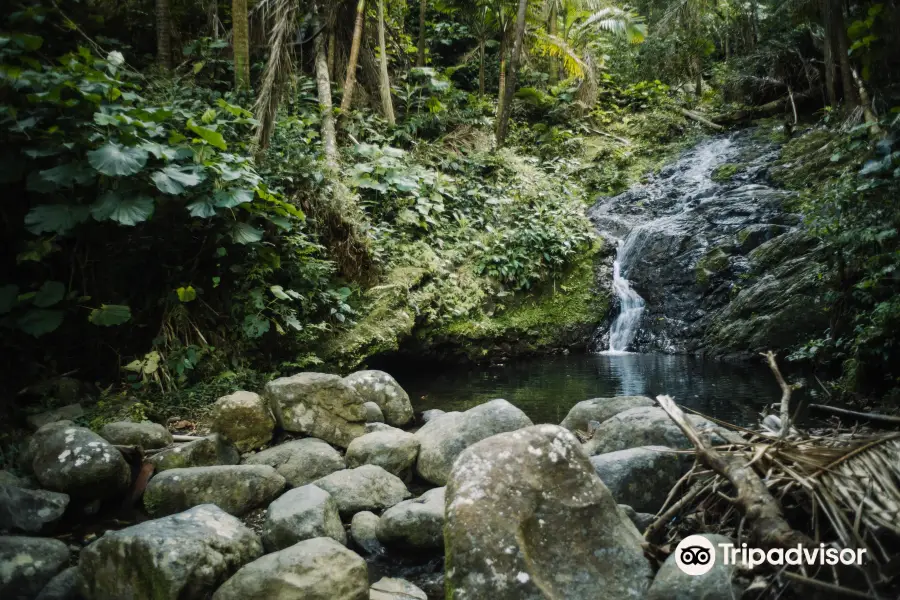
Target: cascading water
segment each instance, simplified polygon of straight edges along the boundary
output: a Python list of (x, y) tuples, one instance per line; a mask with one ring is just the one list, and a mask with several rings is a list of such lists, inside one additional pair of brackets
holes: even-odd
[(624, 255), (624, 243), (620, 240), (618, 244), (617, 257), (613, 264), (613, 290), (618, 300), (620, 309), (618, 314), (611, 327), (609, 338), (609, 353), (624, 353), (635, 336), (645, 305), (644, 299), (633, 289), (630, 283), (621, 273), (621, 262)]

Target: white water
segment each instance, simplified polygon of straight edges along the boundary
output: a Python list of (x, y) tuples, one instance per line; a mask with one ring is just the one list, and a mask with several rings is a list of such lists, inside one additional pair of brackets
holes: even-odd
[(621, 275), (621, 260), (624, 254), (625, 245), (620, 241), (618, 245), (617, 257), (613, 265), (614, 272), (613, 281), (613, 290), (619, 302), (620, 310), (610, 330), (609, 341), (609, 353), (625, 353), (637, 331), (645, 305), (644, 299), (632, 288), (630, 282)]

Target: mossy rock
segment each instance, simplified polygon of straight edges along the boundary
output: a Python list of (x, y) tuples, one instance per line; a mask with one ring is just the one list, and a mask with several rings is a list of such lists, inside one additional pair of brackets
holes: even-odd
[(737, 164), (727, 163), (722, 165), (721, 165), (714, 170), (711, 176), (711, 180), (718, 182), (728, 182), (740, 171), (746, 166), (742, 164)]
[(715, 275), (724, 271), (730, 267), (730, 258), (728, 253), (723, 248), (719, 247), (709, 251), (697, 262), (696, 271), (697, 283), (702, 286), (706, 286), (711, 278)]

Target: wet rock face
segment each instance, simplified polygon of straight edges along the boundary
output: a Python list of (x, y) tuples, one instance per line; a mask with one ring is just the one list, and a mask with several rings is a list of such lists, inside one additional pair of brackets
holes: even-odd
[(127, 598), (152, 598), (156, 600), (200, 600), (206, 598), (233, 573), (262, 554), (262, 546), (258, 536), (237, 519), (213, 505), (202, 505), (178, 514), (146, 522), (115, 532), (108, 532), (81, 552), (79, 567), (83, 595), (92, 600), (121, 600)]
[[(704, 338), (711, 323), (717, 320), (733, 301), (735, 296), (755, 278), (754, 249), (789, 232), (800, 218), (785, 211), (784, 204), (790, 193), (769, 186), (767, 178), (768, 167), (777, 156), (778, 149), (771, 144), (753, 140), (751, 131), (708, 139), (647, 182), (615, 197), (601, 199), (589, 212), (601, 235), (623, 241), (620, 259), (623, 275), (646, 303), (637, 335), (628, 349), (636, 351), (692, 352), (716, 346), (717, 340)], [(735, 175), (723, 181), (713, 181), (712, 175), (716, 168), (728, 163), (741, 163)], [(789, 345), (803, 338), (803, 332), (788, 323), (778, 343)], [(608, 348), (608, 325), (595, 335), (595, 346), (600, 349)], [(739, 352), (748, 342), (730, 334), (729, 340)], [(795, 275), (784, 272), (777, 278), (791, 280)], [(765, 309), (760, 305), (756, 311), (763, 315)], [(618, 312), (614, 306), (611, 318)]]
[(643, 599), (653, 573), (641, 550), (642, 537), (597, 476), (574, 435), (559, 426), (541, 425), (490, 437), (468, 448), (455, 463), (446, 489), (446, 531), (447, 590), (454, 600), (549, 600)]

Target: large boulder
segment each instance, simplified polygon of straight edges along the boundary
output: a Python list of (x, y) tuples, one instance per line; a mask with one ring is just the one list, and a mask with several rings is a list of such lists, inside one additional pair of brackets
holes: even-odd
[(446, 530), (447, 592), (456, 600), (548, 600), (643, 599), (653, 573), (643, 554), (641, 535), (618, 506), (593, 469), (574, 434), (555, 425), (542, 425), (491, 437), (468, 448), (455, 463), (446, 490)]
[(601, 423), (619, 413), (632, 408), (657, 406), (655, 402), (650, 398), (643, 396), (619, 396), (615, 397), (597, 398), (582, 401), (572, 407), (567, 415), (560, 425), (573, 432), (578, 431), (590, 431), (589, 422), (594, 421)]
[(313, 485), (306, 485), (289, 491), (273, 502), (268, 507), (263, 529), (263, 543), (267, 553), (281, 550), (301, 541), (318, 537), (330, 537), (346, 546), (347, 539), (336, 504), (328, 493)]
[(275, 422), (268, 404), (256, 393), (245, 391), (238, 391), (232, 394), (219, 398), (213, 406), (211, 413), (211, 431), (219, 433), (223, 435), (235, 444), (239, 451), (245, 452), (259, 448), (271, 441), (275, 426)]
[(345, 382), (356, 390), (366, 402), (374, 402), (380, 407), (386, 423), (396, 427), (400, 427), (410, 422), (414, 415), (412, 406), (408, 395), (391, 375), (385, 372), (376, 370), (366, 370), (353, 373), (344, 378)]
[(418, 498), (401, 502), (385, 511), (380, 519), (377, 534), (379, 540), (386, 546), (410, 549), (444, 549), (444, 539), (445, 487), (431, 489)]
[(83, 600), (79, 590), (80, 579), (77, 567), (70, 567), (65, 569), (52, 578), (37, 596), (35, 600)]
[(214, 504), (231, 515), (241, 515), (254, 508), (266, 505), (279, 495), (284, 487), (286, 480), (271, 467), (264, 465), (234, 465), (224, 466), (198, 467), (168, 470), (154, 477), (146, 488), (143, 500), (148, 513), (153, 516), (163, 516), (181, 512), (198, 505)]
[(383, 412), (377, 403), (368, 401), (364, 403), (367, 415), (366, 418), (367, 423), (385, 423), (385, 418)]
[(352, 468), (366, 464), (372, 464), (380, 466), (389, 472), (402, 478), (406, 478), (415, 463), (419, 451), (420, 441), (415, 435), (396, 428), (391, 428), (368, 433), (353, 440), (347, 448), (346, 456), (347, 466)]
[(0, 531), (10, 531), (30, 533), (48, 532), (52, 526), (61, 519), (69, 503), (69, 495), (43, 490), (32, 490), (0, 484)]
[(27, 417), (26, 421), (33, 430), (37, 430), (48, 424), (63, 421), (69, 421), (80, 418), (84, 415), (84, 411), (80, 403), (75, 403)]
[(107, 441), (87, 428), (79, 427), (66, 420), (46, 425), (36, 432), (29, 443), (33, 452), (32, 469), (42, 487), (83, 499), (93, 499), (110, 497), (124, 490), (130, 482), (131, 470), (121, 453)]
[(429, 600), (424, 591), (404, 579), (384, 577), (371, 585), (369, 595), (369, 600)]
[(364, 465), (359, 467), (335, 472), (314, 482), (316, 486), (328, 492), (335, 501), (342, 516), (348, 517), (359, 511), (379, 511), (393, 506), (411, 496), (404, 482), (377, 465)]
[(279, 426), (290, 432), (301, 433), (324, 440), (345, 449), (353, 439), (365, 433), (366, 411), (363, 398), (355, 389), (338, 376), (320, 373), (306, 372), (289, 377), (284, 377), (271, 381), (265, 386), (264, 393)]
[(676, 562), (676, 553), (670, 554), (656, 575), (647, 593), (647, 600), (729, 600), (742, 597), (744, 587), (735, 578), (738, 565), (725, 563), (724, 549), (717, 545), (722, 544), (733, 544), (732, 540), (726, 536), (715, 534), (702, 534), (698, 536), (707, 539), (714, 546), (716, 558), (713, 567), (706, 573), (699, 575), (691, 575), (683, 572)]
[(35, 489), (38, 487), (36, 481), (30, 477), (20, 477), (7, 470), (0, 470), (0, 484), (26, 489)]
[(593, 467), (618, 503), (630, 505), (637, 512), (656, 513), (662, 506), (672, 488), (682, 476), (681, 458), (669, 448), (658, 446), (650, 446), (623, 450), (592, 456), (590, 460)]
[(163, 450), (147, 459), (153, 464), (157, 473), (171, 469), (182, 468), (224, 465), (237, 465), (240, 461), (240, 454), (234, 445), (220, 434), (213, 434), (206, 437)]
[(69, 551), (65, 543), (55, 539), (12, 536), (0, 536), (0, 597), (4, 600), (33, 600), (49, 581), (67, 566), (69, 561)]
[(423, 478), (437, 485), (445, 485), (456, 458), (468, 447), (484, 439), (499, 433), (513, 431), (533, 425), (531, 421), (522, 411), (503, 399), (496, 399), (463, 412), (452, 412), (441, 415), (429, 421), (415, 433), (421, 444), (415, 471)]
[(422, 412), (420, 418), (423, 425), (434, 419), (447, 413), (440, 409), (430, 409)]
[(83, 595), (92, 600), (152, 599), (157, 600), (205, 600), (214, 590), (243, 565), (262, 555), (262, 546), (258, 536), (235, 518), (214, 505), (201, 505), (179, 514), (145, 522), (114, 532), (109, 532), (81, 551), (79, 567)]
[(245, 600), (257, 598), (271, 600), (368, 600), (368, 575), (365, 560), (327, 536), (300, 542), (286, 549), (265, 556), (243, 567), (213, 594), (213, 600)]
[[(663, 446), (680, 449), (688, 448), (692, 445), (680, 429), (664, 410), (658, 407), (641, 407), (623, 411), (606, 420), (594, 429), (592, 437), (584, 445), (584, 449), (590, 456), (632, 448), (647, 446)], [(688, 415), (688, 419), (700, 431), (710, 433), (716, 428), (707, 420), (696, 415)]]
[(283, 476), (291, 487), (300, 487), (332, 473), (346, 468), (345, 460), (338, 451), (324, 441), (314, 438), (306, 438), (292, 441), (262, 451), (247, 458), (243, 464), (259, 464), (272, 466)]
[(131, 422), (115, 422), (104, 425), (99, 432), (102, 437), (112, 444), (126, 446), (130, 445), (139, 446), (145, 450), (163, 448), (172, 444), (173, 440), (171, 433), (162, 425), (147, 421), (139, 423)]
[(385, 548), (378, 539), (377, 533), (380, 522), (380, 518), (370, 511), (362, 511), (353, 515), (351, 522), (350, 535), (355, 545), (367, 554), (385, 554)]

